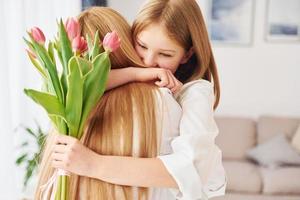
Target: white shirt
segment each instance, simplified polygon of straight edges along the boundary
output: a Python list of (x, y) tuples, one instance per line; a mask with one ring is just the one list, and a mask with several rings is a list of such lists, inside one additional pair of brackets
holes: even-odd
[(158, 157), (175, 180), (180, 189), (168, 188), (151, 188), (150, 200), (173, 200), (177, 199), (184, 200), (202, 200), (225, 194), (226, 181), (225, 172), (222, 163), (222, 157), (220, 149), (215, 144), (215, 138), (218, 134), (218, 130), (213, 115), (214, 94), (212, 84), (205, 80), (199, 80), (186, 83), (174, 98), (170, 90), (165, 88), (160, 88), (163, 105), (163, 118), (160, 153)]

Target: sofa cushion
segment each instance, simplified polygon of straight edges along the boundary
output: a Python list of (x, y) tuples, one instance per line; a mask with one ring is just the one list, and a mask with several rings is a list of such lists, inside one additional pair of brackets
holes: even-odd
[(297, 128), (300, 122), (300, 118), (295, 118), (279, 117), (275, 117), (263, 116), (259, 118), (257, 126), (257, 141), (258, 143), (262, 143), (268, 140), (276, 135), (280, 133), (283, 133), (287, 135), (288, 139), (291, 139)]
[(265, 168), (261, 168), (261, 171), (263, 179), (263, 193), (268, 194), (300, 194), (300, 167), (284, 167), (280, 168), (274, 169)]
[(300, 154), (300, 123), (297, 129), (297, 130), (293, 136), (292, 141), (292, 145), (299, 154)]
[(260, 165), (268, 167), (274, 167), (282, 165), (299, 165), (300, 167), (300, 156), (297, 152), (291, 145), (284, 134), (280, 134), (261, 144), (260, 144), (247, 152), (247, 156), (251, 159), (259, 163)]
[(222, 151), (223, 155), (223, 158), (228, 159), (246, 159), (246, 154), (247, 150), (255, 146), (256, 142), (256, 131), (255, 133), (256, 126), (254, 121), (250, 119), (245, 118), (223, 117), (216, 117), (216, 121), (219, 129), (219, 134), (216, 139), (216, 142)]
[(224, 161), (223, 163), (227, 176), (227, 190), (229, 191), (240, 192), (257, 193), (261, 191), (262, 185), (259, 168), (255, 165), (249, 162), (245, 161)]

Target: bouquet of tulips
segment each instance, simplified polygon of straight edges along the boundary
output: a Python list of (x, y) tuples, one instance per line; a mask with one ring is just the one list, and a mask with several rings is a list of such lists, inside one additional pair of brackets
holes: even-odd
[[(69, 18), (64, 24), (61, 19), (58, 23), (58, 37), (53, 41), (49, 41), (47, 47), (45, 44), (45, 37), (43, 33), (39, 28), (35, 27), (28, 32), (29, 40), (24, 38), (28, 47), (27, 52), (32, 63), (41, 75), (43, 80), (43, 86), (42, 91), (30, 89), (24, 89), (25, 94), (45, 109), (50, 119), (59, 133), (75, 137), (79, 139), (82, 135), (85, 122), (91, 110), (96, 104), (104, 93), (110, 67), (109, 53), (117, 49), (120, 44), (120, 40), (115, 32), (109, 33), (105, 36), (102, 45), (99, 40), (98, 31), (95, 35), (93, 40), (87, 36), (85, 38), (80, 35), (80, 27), (78, 21), (74, 18)], [(67, 174), (62, 173), (58, 173), (59, 177), (56, 181), (55, 196), (55, 200), (67, 200), (67, 186), (68, 178)], [(58, 58), (61, 65), (58, 65), (56, 58)]]

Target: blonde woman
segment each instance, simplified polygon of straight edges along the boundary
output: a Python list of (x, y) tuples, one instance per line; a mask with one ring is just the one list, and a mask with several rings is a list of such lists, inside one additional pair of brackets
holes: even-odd
[[(155, 158), (139, 158), (120, 156), (108, 156), (94, 153), (72, 138), (62, 136), (57, 138), (55, 149), (61, 152), (53, 154), (53, 166), (81, 175), (92, 177), (107, 182), (120, 185), (137, 186), (151, 188), (159, 188), (160, 194), (153, 199), (205, 199), (215, 196), (224, 195), (226, 184), (225, 173), (222, 164), (221, 152), (215, 144), (215, 137), (219, 133), (213, 117), (213, 112), (219, 103), (220, 90), (217, 71), (203, 18), (200, 9), (195, 0), (150, 0), (144, 6), (133, 25), (132, 31), (136, 51), (146, 66), (166, 69), (175, 75), (184, 85), (175, 97), (180, 106), (178, 110), (181, 116), (179, 127), (174, 123), (179, 129), (162, 133), (161, 149), (166, 150)], [(70, 149), (81, 153), (75, 155)], [(175, 105), (171, 110), (176, 111)], [(172, 136), (167, 135), (176, 133)]]
[[(130, 187), (135, 186), (134, 182), (128, 184), (124, 182), (116, 183), (109, 181), (92, 178), (100, 171), (90, 168), (95, 165), (97, 155), (106, 155), (108, 159), (112, 154), (114, 158), (127, 158), (132, 160), (139, 158), (155, 159), (160, 153), (166, 153), (164, 149), (160, 149), (160, 141), (165, 142), (166, 138), (161, 138), (163, 132), (172, 131), (169, 133), (177, 134), (180, 117), (180, 108), (168, 90), (163, 88), (159, 89), (153, 84), (139, 83), (131, 83), (106, 92), (97, 105), (91, 113), (86, 124), (83, 136), (80, 142), (76, 140), (72, 145), (68, 145), (70, 156), (75, 155), (79, 162), (74, 164), (82, 168), (82, 172), (86, 169), (93, 174), (78, 173), (70, 175), (69, 199), (80, 199), (84, 200), (93, 199), (129, 199), (148, 199), (148, 197), (156, 199), (155, 195), (159, 194), (159, 190), (148, 193), (147, 185), (152, 184), (150, 179), (146, 184), (139, 187)], [(143, 65), (140, 59), (136, 53), (132, 44), (130, 27), (123, 17), (113, 10), (108, 8), (95, 7), (81, 13), (78, 18), (81, 28), (82, 35), (90, 34), (91, 39), (98, 29), (101, 40), (106, 33), (115, 30), (121, 39), (122, 43), (120, 49), (110, 55), (113, 68), (120, 68), (129, 66), (142, 67)], [(59, 146), (66, 143), (63, 141), (59, 141), (59, 145), (55, 145), (56, 133), (50, 133), (47, 139), (47, 144), (44, 151), (40, 168), (39, 180), (35, 196), (35, 199), (39, 199), (44, 195), (43, 186), (50, 178), (55, 170), (51, 165), (56, 166), (64, 157)], [(142, 176), (148, 170), (140, 168), (140, 171), (134, 171)], [(95, 157), (91, 156), (85, 157), (84, 153), (92, 153)], [(77, 151), (76, 145), (82, 145), (81, 151)], [(120, 163), (121, 167), (126, 165), (126, 159)], [(127, 169), (126, 174), (129, 175), (134, 172)], [(157, 163), (158, 168), (163, 167), (163, 163)], [(65, 167), (73, 167), (66, 163)], [(165, 170), (165, 175), (170, 176)], [(110, 172), (105, 175), (110, 177)], [(54, 162), (50, 157), (53, 156)]]

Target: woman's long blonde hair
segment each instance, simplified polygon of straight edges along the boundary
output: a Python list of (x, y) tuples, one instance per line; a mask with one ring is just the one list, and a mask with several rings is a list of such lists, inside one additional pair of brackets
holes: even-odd
[(205, 24), (200, 8), (195, 0), (149, 0), (141, 9), (133, 23), (132, 30), (133, 39), (135, 40), (140, 32), (144, 30), (149, 24), (157, 23), (165, 28), (170, 38), (174, 39), (179, 44), (187, 51), (193, 46), (194, 54), (187, 64), (180, 65), (175, 74), (180, 81), (184, 83), (201, 78), (210, 81), (214, 83), (215, 101), (214, 108), (216, 108), (219, 102), (220, 96), (220, 88), (218, 75), (216, 66)]
[[(82, 143), (99, 154), (106, 155), (146, 157), (157, 157), (159, 147), (157, 137), (158, 131), (156, 114), (157, 104), (156, 99), (157, 91), (155, 86), (144, 83), (131, 83), (106, 92), (91, 113), (87, 121), (84, 133), (81, 139)], [(131, 66), (142, 67), (142, 63), (134, 50), (131, 39), (131, 31), (130, 27), (124, 18), (118, 13), (112, 9), (101, 7), (94, 7), (82, 12), (78, 17), (82, 35), (88, 34), (92, 37), (98, 29), (101, 41), (106, 33), (115, 30), (121, 39), (121, 47), (115, 52), (111, 54), (111, 58), (112, 68), (117, 68)], [(133, 199), (133, 187), (116, 185), (99, 180), (75, 175), (70, 176), (69, 200), (81, 199), (86, 200), (92, 199), (99, 200), (105, 199), (120, 200), (124, 199), (129, 200)], [(51, 166), (51, 161), (50, 157), (53, 144), (53, 134), (50, 134), (45, 149), (40, 167), (40, 174), (36, 192), (35, 199), (39, 199), (40, 193), (40, 186), (46, 183), (55, 170)], [(149, 192), (147, 188), (138, 188), (138, 199), (147, 199)], [(134, 130), (138, 127), (138, 142), (135, 137)]]

